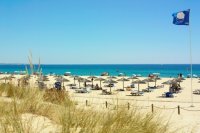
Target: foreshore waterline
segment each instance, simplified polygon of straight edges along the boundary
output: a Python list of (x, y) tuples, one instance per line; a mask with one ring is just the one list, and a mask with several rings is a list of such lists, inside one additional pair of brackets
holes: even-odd
[[(42, 73), (45, 75), (52, 74), (58, 75), (62, 75), (66, 72), (71, 72), (72, 75), (88, 76), (92, 75), (99, 76), (104, 72), (108, 72), (110, 76), (116, 76), (120, 74), (118, 73), (123, 73), (127, 76), (132, 76), (133, 74), (140, 75), (143, 77), (147, 77), (149, 74), (154, 73), (160, 73), (160, 77), (167, 77), (165, 78), (173, 77), (175, 78), (180, 73), (187, 77), (188, 74), (190, 74), (190, 65), (188, 64), (104, 64), (98, 65), (100, 64), (90, 64), (64, 65), (60, 65), (53, 64), (49, 65), (41, 65), (40, 68), (42, 69)], [(29, 64), (1, 64), (0, 67), (0, 72), (5, 73), (13, 73), (17, 71), (26, 71), (26, 66), (29, 70)], [(200, 64), (194, 64), (193, 67), (193, 74), (197, 75), (198, 77), (200, 74)], [(38, 65), (34, 65), (34, 70), (37, 71), (38, 69)]]

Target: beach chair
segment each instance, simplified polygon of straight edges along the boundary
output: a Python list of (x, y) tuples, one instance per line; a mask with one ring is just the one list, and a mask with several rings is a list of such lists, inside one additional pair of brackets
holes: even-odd
[(61, 90), (62, 88), (61, 82), (55, 82), (55, 84), (54, 85), (57, 90)]

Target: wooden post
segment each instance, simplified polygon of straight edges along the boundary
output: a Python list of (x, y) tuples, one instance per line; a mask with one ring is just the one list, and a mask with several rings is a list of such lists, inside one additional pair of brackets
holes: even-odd
[(106, 104), (106, 108), (108, 108), (108, 102), (106, 100), (105, 106)]
[(151, 105), (152, 109), (152, 114), (154, 111), (154, 105), (153, 104)]
[(178, 115), (180, 115), (180, 106), (178, 104)]
[(86, 100), (86, 106), (88, 106), (88, 100)]
[(128, 111), (130, 108), (130, 103), (128, 101)]

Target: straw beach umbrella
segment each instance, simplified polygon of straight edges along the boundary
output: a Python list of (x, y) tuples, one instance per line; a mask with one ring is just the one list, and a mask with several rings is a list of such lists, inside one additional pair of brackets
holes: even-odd
[(185, 80), (183, 77), (180, 77), (175, 80), (179, 83), (180, 86), (181, 81), (182, 83), (184, 79)]
[(158, 77), (154, 77), (153, 79), (155, 82), (155, 87), (157, 87), (157, 80), (161, 80), (162, 79)]
[(186, 80), (186, 79), (182, 77), (181, 77), (176, 78), (183, 81), (184, 80)]
[(116, 81), (122, 81), (123, 85), (123, 92), (124, 90), (124, 82), (130, 81), (129, 80), (125, 78), (122, 78)]
[(104, 81), (105, 81), (105, 79), (100, 77), (98, 78), (96, 78), (95, 81), (100, 81), (100, 88), (101, 86), (101, 82)]
[(118, 83), (118, 82), (112, 79), (108, 79), (103, 82), (105, 83), (110, 83), (111, 84)]
[(104, 81), (104, 83), (108, 83), (110, 86), (110, 93), (111, 91), (112, 86), (109, 84), (113, 84), (118, 83), (118, 82), (111, 79), (108, 79)]
[(80, 78), (78, 79), (79, 85), (79, 89), (80, 87), (80, 82), (87, 83), (88, 82), (92, 82), (89, 80), (84, 78)]
[(79, 89), (80, 87), (80, 83), (83, 78), (79, 77), (75, 78), (77, 79), (74, 78), (74, 80), (78, 79), (77, 80), (79, 84)]
[(87, 78), (92, 79), (96, 79), (98, 77), (94, 76), (90, 76)]
[(177, 80), (169, 80), (164, 82), (161, 84), (167, 85), (171, 85), (178, 82), (175, 81)]
[(87, 78), (91, 79), (92, 83), (92, 87), (93, 89), (93, 85), (94, 79), (98, 78), (95, 76), (91, 76)]
[(179, 83), (179, 86), (182, 81), (183, 83), (182, 79), (176, 78), (178, 79), (174, 79), (177, 80), (175, 81)]
[(65, 88), (65, 84), (63, 83), (67, 82), (70, 82), (68, 79), (64, 78), (62, 78), (63, 88)]
[(61, 83), (63, 88), (64, 88), (65, 84), (63, 83), (67, 82), (71, 82), (69, 80), (60, 76), (59, 76), (56, 78), (56, 82), (60, 82)]
[(136, 84), (138, 84), (138, 91), (139, 93), (140, 85), (141, 84), (146, 84), (146, 82), (142, 80), (137, 80), (131, 83)]
[(116, 79), (118, 78), (114, 76), (110, 76), (106, 79)]
[(148, 83), (148, 92), (150, 88), (149, 87), (149, 83), (151, 82), (155, 82), (155, 80), (151, 78), (146, 78), (148, 79), (144, 79), (143, 81)]
[[(167, 85), (169, 85), (169, 89), (171, 86), (172, 85), (177, 83), (177, 81), (173, 79), (174, 80), (169, 80), (162, 83), (162, 84)], [(170, 88), (169, 91), (171, 92)]]
[(75, 81), (79, 79), (80, 77), (76, 75), (74, 75), (70, 77), (73, 78), (74, 82), (74, 84), (76, 84)]
[(134, 79), (138, 79), (138, 77), (134, 76), (132, 76), (127, 79), (130, 79), (132, 80), (132, 83)]

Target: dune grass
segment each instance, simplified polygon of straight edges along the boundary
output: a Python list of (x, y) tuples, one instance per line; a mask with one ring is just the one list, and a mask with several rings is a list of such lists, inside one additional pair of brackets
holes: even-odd
[(74, 104), (69, 95), (65, 91), (49, 90), (44, 91), (38, 89), (24, 88), (20, 87), (16, 87), (10, 84), (0, 84), (0, 94), (6, 93), (7, 98), (13, 99), (11, 103), (0, 101), (0, 132), (3, 133), (14, 132), (18, 133), (29, 132), (35, 132), (31, 126), (31, 121), (24, 123), (22, 120), (22, 115), (27, 113), (32, 114), (39, 116), (43, 116), (47, 118), (59, 126), (56, 132), (67, 133), (74, 133), (78, 132), (83, 133), (159, 133), (163, 133), (168, 132), (168, 125), (160, 125), (161, 120), (158, 120), (154, 114), (142, 114), (139, 110), (135, 109), (131, 110), (105, 110), (101, 109), (97, 111), (92, 108), (83, 108)]

